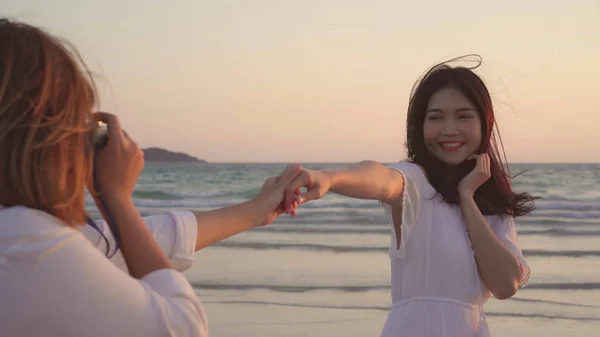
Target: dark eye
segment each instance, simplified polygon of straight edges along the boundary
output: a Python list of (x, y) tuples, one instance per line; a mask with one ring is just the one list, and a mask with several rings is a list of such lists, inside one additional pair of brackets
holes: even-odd
[(457, 118), (462, 119), (470, 119), (474, 118), (474, 116), (470, 114), (462, 114), (464, 115), (459, 115), (459, 117)]
[(435, 121), (441, 119), (441, 116), (437, 115), (428, 115), (426, 119), (430, 121)]

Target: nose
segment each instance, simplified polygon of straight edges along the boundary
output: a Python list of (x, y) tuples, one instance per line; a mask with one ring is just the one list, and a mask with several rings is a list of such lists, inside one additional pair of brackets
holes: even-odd
[(447, 136), (455, 136), (459, 134), (458, 129), (456, 125), (453, 121), (446, 121), (443, 126), (442, 133), (442, 135)]

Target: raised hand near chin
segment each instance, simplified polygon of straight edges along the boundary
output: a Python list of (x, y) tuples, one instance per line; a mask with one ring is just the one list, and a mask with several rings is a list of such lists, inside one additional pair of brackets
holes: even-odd
[(469, 158), (472, 160), (476, 160), (476, 164), (472, 171), (467, 174), (459, 183), (457, 187), (461, 198), (471, 198), (474, 194), (477, 189), (491, 177), (490, 159), (489, 154), (485, 153), (480, 155), (474, 154)]

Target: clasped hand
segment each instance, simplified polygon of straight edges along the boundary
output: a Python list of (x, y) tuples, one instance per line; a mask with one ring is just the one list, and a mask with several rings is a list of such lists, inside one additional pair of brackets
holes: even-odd
[[(262, 200), (268, 210), (265, 220), (261, 221), (260, 225), (265, 225), (270, 223), (276, 219), (279, 215), (286, 213), (295, 216), (297, 207), (301, 204), (323, 197), (327, 192), (331, 186), (331, 180), (329, 175), (323, 171), (316, 171), (303, 168), (299, 165), (289, 165), (280, 175), (266, 179), (257, 198)], [(301, 190), (306, 189), (304, 193)]]

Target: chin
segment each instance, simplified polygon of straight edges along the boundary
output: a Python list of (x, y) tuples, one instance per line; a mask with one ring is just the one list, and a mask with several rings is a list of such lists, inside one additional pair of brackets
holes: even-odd
[(437, 158), (446, 164), (451, 166), (455, 166), (460, 164), (464, 162), (466, 159), (466, 157), (452, 158), (446, 158), (439, 156), (437, 156)]
[(441, 149), (437, 149), (434, 151), (429, 151), (429, 153), (439, 160), (448, 165), (452, 166), (456, 166), (461, 164), (465, 162), (466, 160), (471, 154), (466, 151), (462, 149), (453, 153), (447, 152)]

